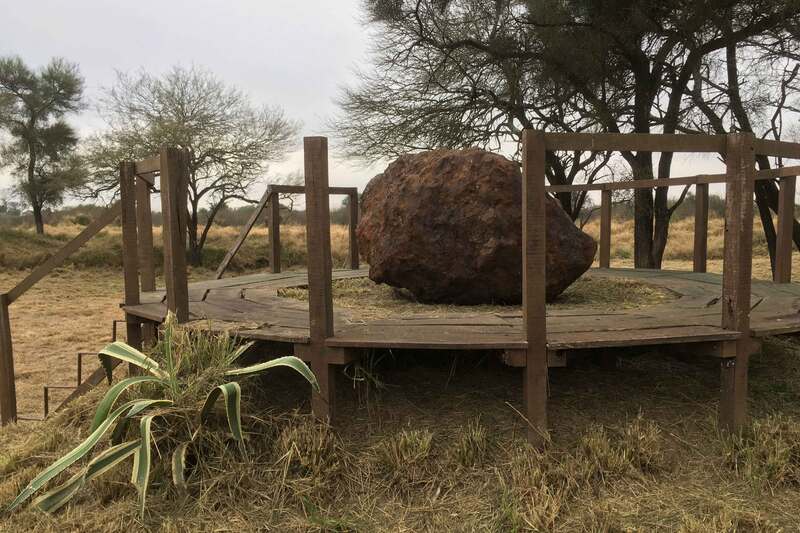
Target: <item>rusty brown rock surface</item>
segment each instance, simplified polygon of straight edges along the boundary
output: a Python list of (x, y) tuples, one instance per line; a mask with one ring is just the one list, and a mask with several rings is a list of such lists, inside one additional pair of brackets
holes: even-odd
[[(497, 303), (519, 303), (521, 299), (521, 172), (517, 164), (499, 155), (478, 149), (461, 150), (437, 150), (401, 156), (369, 182), (362, 195), (361, 216), (357, 231), (360, 250), (370, 266), (370, 278), (374, 281), (409, 290), (420, 302), (466, 304)], [(595, 241), (576, 227), (554, 199), (547, 198), (547, 300), (553, 300), (590, 267), (597, 249)]]

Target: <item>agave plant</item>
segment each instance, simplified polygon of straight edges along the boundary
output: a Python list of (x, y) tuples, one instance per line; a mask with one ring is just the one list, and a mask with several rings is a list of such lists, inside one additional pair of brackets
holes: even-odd
[[(187, 483), (187, 466), (190, 450), (210, 418), (219, 399), (223, 398), (228, 428), (240, 451), (245, 454), (245, 439), (242, 429), (240, 384), (230, 378), (256, 374), (271, 368), (282, 366), (291, 368), (299, 373), (318, 391), (318, 384), (315, 376), (303, 361), (291, 355), (246, 367), (233, 367), (234, 363), (253, 343), (237, 347), (229, 335), (189, 335), (184, 328), (176, 328), (174, 316), (168, 316), (163, 328), (161, 338), (153, 353), (160, 353), (163, 366), (155, 359), (122, 342), (111, 343), (98, 353), (110, 381), (113, 359), (140, 367), (142, 373), (122, 380), (111, 386), (97, 406), (89, 436), (71, 451), (57, 460), (32, 480), (6, 509), (14, 510), (73, 464), (92, 454), (110, 430), (110, 446), (93, 456), (81, 470), (65, 482), (36, 498), (32, 504), (44, 512), (54, 512), (63, 506), (88, 482), (133, 456), (132, 483), (137, 487), (140, 516), (144, 513), (152, 463), (151, 450), (154, 438), (153, 423), (155, 418), (163, 419), (166, 432), (173, 436), (184, 435), (184, 439), (173, 446), (171, 465), (173, 483), (178, 490), (185, 490)], [(130, 395), (135, 392), (148, 397), (138, 397), (116, 405), (126, 391)], [(134, 439), (127, 440), (133, 426)]]

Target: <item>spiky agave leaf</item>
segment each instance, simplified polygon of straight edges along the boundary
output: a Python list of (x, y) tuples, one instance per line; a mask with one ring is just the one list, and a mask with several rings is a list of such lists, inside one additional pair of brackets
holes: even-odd
[(133, 454), (139, 446), (138, 440), (119, 444), (108, 449), (97, 455), (86, 468), (71, 478), (65, 483), (35, 499), (32, 504), (44, 512), (53, 513), (66, 504), (85, 483), (101, 475)]
[(315, 391), (319, 392), (319, 386), (316, 377), (308, 366), (300, 359), (295, 356), (285, 356), (276, 359), (250, 366), (240, 368), (236, 368), (225, 372), (225, 376), (238, 376), (255, 374), (271, 368), (282, 366), (291, 368), (299, 373), (311, 384)]
[(192, 443), (192, 441), (188, 441), (180, 444), (173, 453), (172, 458), (172, 476), (174, 485), (182, 492), (185, 492), (187, 487), (187, 478), (186, 474), (187, 468), (188, 451), (189, 447)]
[[(129, 408), (138, 402), (132, 401), (124, 404), (111, 413), (88, 437), (72, 450), (60, 458), (43, 471), (28, 484), (8, 507), (8, 511), (13, 510), (60, 473), (90, 452), (114, 422)], [(158, 400), (150, 400), (155, 403)]]
[(134, 462), (131, 481), (137, 488), (139, 496), (139, 504), (140, 516), (144, 516), (144, 511), (151, 467), (151, 433), (152, 419), (158, 415), (151, 414), (143, 416), (140, 420), (140, 433), (139, 446), (134, 453)]
[(117, 399), (125, 390), (134, 385), (146, 382), (157, 382), (165, 385), (163, 378), (155, 376), (141, 375), (127, 378), (117, 383), (109, 389), (104, 397), (98, 404), (96, 412), (90, 431), (94, 431), (108, 415)]
[(217, 400), (221, 394), (224, 396), (226, 412), (229, 428), (234, 438), (239, 444), (240, 448), (244, 451), (244, 440), (241, 425), (241, 389), (238, 383), (234, 382), (230, 382), (216, 386), (209, 394), (200, 412), (200, 419), (201, 423), (206, 420)]
[(118, 422), (112, 434), (111, 439), (112, 444), (117, 444), (122, 441), (127, 433), (127, 430), (132, 419), (146, 408), (155, 407), (168, 406), (173, 405), (174, 401), (167, 399), (161, 399), (151, 400), (148, 399), (144, 400), (134, 400), (130, 409)]
[(160, 369), (158, 362), (147, 356), (138, 350), (120, 341), (116, 341), (108, 345), (99, 352), (98, 355), (110, 381), (111, 375), (108, 362), (111, 359), (116, 359), (133, 364), (149, 372), (153, 375), (160, 378), (165, 379), (169, 377), (167, 373)]

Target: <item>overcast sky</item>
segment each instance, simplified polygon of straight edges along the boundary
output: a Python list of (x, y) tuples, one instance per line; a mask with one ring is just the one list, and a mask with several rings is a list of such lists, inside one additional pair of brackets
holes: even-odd
[[(340, 86), (351, 80), (353, 67), (367, 59), (367, 30), (361, 23), (360, 0), (226, 0), (161, 1), (139, 0), (128, 2), (105, 0), (38, 0), (27, 2), (0, 1), (0, 55), (20, 55), (30, 66), (39, 67), (57, 55), (79, 64), (87, 86), (87, 100), (92, 103), (103, 88), (113, 84), (116, 70), (129, 71), (141, 69), (160, 74), (176, 64), (205, 66), (227, 82), (246, 91), (255, 103), (283, 106), (288, 116), (303, 121), (303, 135), (325, 135), (325, 120), (337, 110), (333, 101)], [(369, 169), (349, 165), (332, 157), (330, 170), (331, 184), (342, 186), (357, 185), (360, 189), (371, 176), (380, 171), (381, 164)], [(83, 135), (104, 127), (95, 110), (91, 109), (70, 119)], [(269, 175), (284, 174), (302, 169), (302, 154), (297, 150), (283, 162), (271, 164)], [(9, 176), (0, 176), (0, 188), (10, 184)]]
[[(324, 135), (326, 119), (336, 112), (334, 100), (341, 86), (352, 81), (354, 68), (367, 62), (368, 30), (362, 25), (361, 0), (218, 0), (168, 1), (138, 0), (127, 2), (107, 0), (38, 0), (23, 2), (0, 1), (0, 55), (18, 54), (31, 66), (39, 67), (57, 55), (78, 63), (87, 85), (87, 99), (91, 105), (103, 88), (113, 84), (116, 71), (146, 70), (152, 73), (163, 73), (175, 64), (196, 65), (207, 68), (229, 83), (246, 91), (255, 103), (283, 106), (288, 116), (303, 121), (303, 135)], [(370, 178), (384, 167), (387, 162), (377, 162), (369, 168), (346, 164), (331, 153), (330, 176), (332, 185), (363, 187)], [(686, 162), (678, 160), (673, 173), (681, 175), (722, 170), (711, 158), (694, 158)], [(296, 150), (284, 162), (271, 164), (269, 175), (275, 176), (302, 170), (302, 153)], [(88, 111), (70, 119), (84, 135), (104, 126), (92, 107)], [(10, 177), (0, 175), (0, 190), (10, 185)], [(252, 191), (253, 196), (260, 196), (261, 191)]]

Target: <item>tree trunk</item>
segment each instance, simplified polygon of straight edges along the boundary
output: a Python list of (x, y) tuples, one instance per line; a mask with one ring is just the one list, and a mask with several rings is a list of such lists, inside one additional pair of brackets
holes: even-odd
[(191, 211), (188, 218), (187, 229), (189, 249), (189, 263), (193, 266), (199, 266), (202, 262), (202, 247), (198, 238), (199, 215), (198, 213), (199, 207), (196, 201), (192, 201), (190, 204)]
[[(636, 268), (657, 268), (653, 261), (654, 209), (653, 193), (651, 189), (636, 189), (634, 193), (634, 264)], [(634, 155), (635, 163), (632, 169), (634, 180), (646, 180), (653, 179), (652, 154), (648, 152), (641, 152)]]
[(32, 209), (35, 226), (36, 232), (39, 235), (44, 235), (44, 231), (43, 210), (41, 206), (34, 202), (32, 205)]

